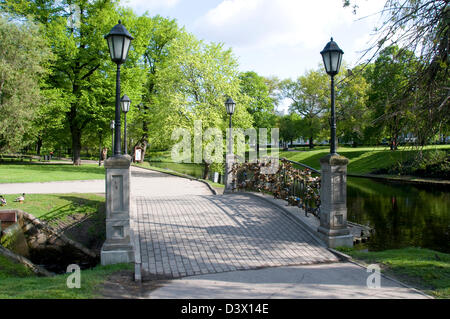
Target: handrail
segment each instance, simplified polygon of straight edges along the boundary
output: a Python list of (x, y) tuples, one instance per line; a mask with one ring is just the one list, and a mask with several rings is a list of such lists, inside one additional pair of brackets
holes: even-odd
[[(320, 204), (320, 171), (298, 162), (287, 160), (283, 158), (276, 172), (269, 174), (263, 172), (262, 169), (267, 162), (263, 161), (255, 163), (245, 162), (247, 163), (235, 163), (233, 166), (233, 189), (244, 189), (261, 191), (273, 194), (275, 198), (280, 198), (288, 201), (289, 205), (296, 206), (304, 210), (306, 216), (310, 213), (319, 218)], [(298, 164), (304, 168), (294, 168), (292, 164)], [(319, 174), (317, 177), (312, 177), (311, 173)]]
[(320, 171), (313, 168), (305, 164), (303, 164), (299, 162), (294, 161), (286, 159), (287, 158), (282, 158), (280, 159), (297, 165), (298, 165), (308, 169), (320, 175), (321, 173)]

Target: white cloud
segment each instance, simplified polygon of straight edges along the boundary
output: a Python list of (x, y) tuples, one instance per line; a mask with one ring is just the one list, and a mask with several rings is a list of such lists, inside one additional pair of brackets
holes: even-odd
[(206, 38), (221, 42), (225, 42), (230, 45), (240, 47), (265, 48), (283, 45), (293, 46), (300, 45), (310, 49), (324, 43), (333, 32), (334, 28), (342, 25), (349, 24), (355, 19), (350, 9), (343, 8), (340, 0), (305, 1), (299, 0), (225, 0), (197, 20), (195, 24), (195, 31)]
[(170, 9), (176, 6), (180, 1), (181, 0), (128, 0), (124, 1), (125, 6), (129, 6), (137, 11), (151, 11), (159, 9)]

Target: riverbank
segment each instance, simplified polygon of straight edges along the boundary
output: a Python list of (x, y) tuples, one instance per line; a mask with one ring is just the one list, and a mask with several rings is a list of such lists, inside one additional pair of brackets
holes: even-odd
[(450, 254), (443, 253), (428, 249), (416, 248), (412, 247), (401, 249), (397, 249), (373, 252), (365, 250), (359, 250), (355, 248), (341, 248), (336, 249), (350, 256), (357, 261), (366, 265), (375, 263), (380, 265), (382, 272), (437, 298), (446, 299), (450, 299)]
[[(450, 181), (445, 179), (430, 178), (414, 176), (383, 174), (373, 174), (373, 172), (389, 168), (400, 163), (410, 160), (418, 153), (411, 147), (399, 147), (397, 151), (392, 151), (387, 147), (338, 147), (339, 154), (344, 156), (349, 159), (348, 172), (348, 176), (362, 177), (398, 181), (404, 181), (410, 183), (450, 185)], [(320, 170), (320, 159), (329, 153), (329, 147), (318, 146), (312, 150), (298, 150), (280, 151), (279, 157), (302, 163), (316, 169)], [(170, 151), (148, 151), (145, 161), (154, 162), (162, 162), (173, 163)], [(423, 147), (423, 151), (425, 155), (435, 151), (450, 151), (450, 145), (432, 145)]]
[(364, 178), (368, 178), (385, 181), (394, 181), (415, 184), (441, 185), (446, 187), (450, 187), (450, 180), (440, 180), (429, 178), (418, 177), (412, 176), (401, 176), (389, 175), (367, 174), (352, 174), (350, 172), (347, 176)]

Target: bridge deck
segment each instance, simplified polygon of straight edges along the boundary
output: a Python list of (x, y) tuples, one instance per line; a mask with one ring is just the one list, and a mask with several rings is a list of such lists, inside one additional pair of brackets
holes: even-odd
[[(192, 188), (184, 190), (189, 194), (183, 195), (177, 194), (170, 196), (163, 196), (159, 191), (152, 195), (141, 193), (134, 196), (133, 227), (140, 244), (140, 254), (143, 277), (171, 278), (265, 267), (321, 263), (338, 261), (336, 257), (294, 220), (282, 213), (277, 207), (259, 199), (245, 194), (219, 195), (197, 195)], [(177, 179), (171, 177), (169, 181), (173, 189), (177, 188)], [(187, 183), (181, 179), (180, 183)]]

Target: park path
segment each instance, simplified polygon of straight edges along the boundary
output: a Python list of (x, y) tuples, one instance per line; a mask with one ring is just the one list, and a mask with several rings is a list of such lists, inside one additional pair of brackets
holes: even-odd
[[(210, 195), (211, 192), (207, 185), (197, 181), (148, 170), (132, 166), (131, 171), (132, 176), (131, 189), (132, 196), (136, 196), (140, 195), (144, 196), (203, 195)], [(23, 183), (0, 183), (0, 194), (47, 194), (78, 193), (105, 193), (105, 179), (99, 180), (88, 180), (66, 181), (43, 182)]]

